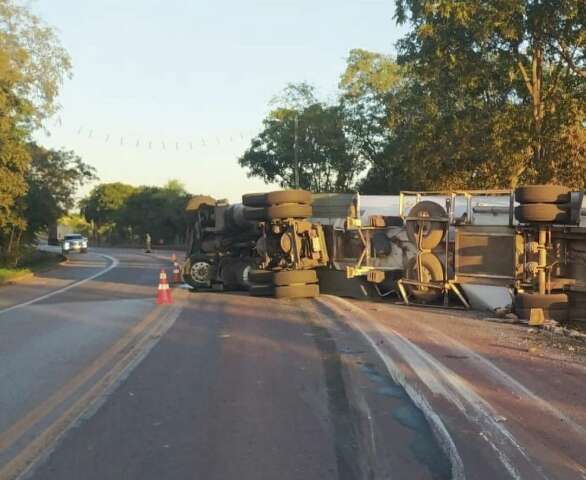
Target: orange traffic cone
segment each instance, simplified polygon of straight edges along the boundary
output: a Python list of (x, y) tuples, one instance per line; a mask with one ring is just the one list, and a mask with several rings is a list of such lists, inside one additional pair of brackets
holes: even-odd
[(180, 269), (179, 265), (175, 260), (173, 270), (173, 275), (172, 280), (173, 284), (180, 284), (182, 280), (181, 279)]
[(173, 304), (171, 292), (167, 280), (166, 272), (162, 268), (160, 274), (160, 279), (158, 287), (158, 292), (156, 302), (158, 304)]

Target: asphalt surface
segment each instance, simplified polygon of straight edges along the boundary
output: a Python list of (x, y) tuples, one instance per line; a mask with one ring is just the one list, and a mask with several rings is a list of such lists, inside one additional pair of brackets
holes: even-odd
[(583, 363), (540, 347), (538, 351), (523, 348), (527, 329), (483, 321), (475, 317), (368, 302), (353, 302), (325, 295), (316, 300), (292, 301), (250, 297), (245, 294), (173, 290), (175, 301), (171, 306), (154, 306), (159, 269), (164, 266), (170, 274), (168, 254), (150, 255), (128, 250), (95, 250), (86, 255), (72, 256), (68, 264), (0, 291), (0, 479), (22, 478), (43, 479), (309, 479), (586, 478), (585, 459), (586, 444), (585, 369)]

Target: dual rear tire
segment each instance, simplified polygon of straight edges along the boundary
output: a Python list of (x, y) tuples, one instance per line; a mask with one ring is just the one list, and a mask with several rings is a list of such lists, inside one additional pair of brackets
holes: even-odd
[(313, 298), (319, 296), (319, 288), (317, 275), (315, 270), (303, 270), (281, 271), (253, 270), (249, 272), (249, 280), (251, 284), (249, 292), (251, 296), (273, 296), (277, 298)]
[(246, 194), (241, 198), (245, 207), (244, 214), (245, 218), (250, 221), (267, 221), (291, 218), (306, 218), (312, 216), (312, 196), (311, 192), (300, 190), (284, 190), (265, 193)]
[(520, 187), (515, 190), (515, 200), (521, 204), (515, 208), (515, 217), (521, 223), (529, 224), (533, 223), (542, 224), (567, 224), (571, 223), (571, 191), (569, 188), (557, 185), (532, 185)]

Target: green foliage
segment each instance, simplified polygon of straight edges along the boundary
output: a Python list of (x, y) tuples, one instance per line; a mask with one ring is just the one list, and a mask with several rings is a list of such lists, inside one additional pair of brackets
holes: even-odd
[[(248, 175), (259, 177), (267, 182), (278, 183), (284, 187), (294, 187), (295, 144), (297, 148), (300, 187), (314, 191), (330, 192), (335, 191), (347, 191), (364, 167), (364, 162), (352, 153), (345, 131), (343, 108), (337, 105), (330, 106), (314, 100), (312, 89), (305, 84), (298, 86), (288, 86), (282, 98), (284, 104), (272, 110), (263, 123), (264, 129), (252, 142), (250, 147), (239, 160), (240, 165), (248, 169)], [(298, 106), (292, 109), (290, 105)]]
[(24, 199), (24, 212), (28, 225), (27, 231), (31, 236), (55, 222), (75, 205), (74, 195), (79, 187), (92, 180), (96, 180), (95, 170), (72, 151), (46, 149), (35, 144), (29, 146), (32, 160), (27, 176), (28, 191)]
[(411, 23), (413, 29), (399, 44), (399, 60), (407, 73), (407, 81), (396, 97), (392, 112), (394, 142), (415, 186), (424, 188), (513, 186), (520, 182), (562, 182), (581, 187), (586, 183), (586, 158), (584, 154), (584, 120), (586, 113), (586, 59), (584, 53), (586, 42), (586, 4), (580, 0), (545, 2), (518, 0), (475, 2), (455, 2), (447, 0), (397, 0), (397, 20)]
[(10, 0), (0, 0), (0, 179), (0, 262), (8, 261), (13, 263), (18, 256), (23, 234), (30, 222), (29, 232), (35, 229), (36, 219), (29, 219), (25, 216), (27, 201), (24, 197), (28, 188), (28, 175), (31, 159), (28, 144), (31, 132), (42, 125), (44, 119), (56, 112), (57, 108), (56, 98), (63, 79), (70, 74), (70, 58), (60, 44), (53, 31), (27, 9)]
[(270, 102), (271, 106), (278, 108), (283, 108), (297, 111), (301, 111), (310, 106), (318, 103), (315, 87), (305, 82), (299, 83), (289, 83), (280, 94), (273, 97)]
[(31, 13), (27, 7), (21, 6), (11, 0), (0, 0), (0, 52), (10, 59), (11, 67), (16, 71), (15, 80), (11, 88), (13, 94), (21, 101), (27, 103), (31, 116), (26, 120), (38, 123), (56, 112), (58, 107), (56, 99), (64, 78), (70, 76), (71, 68), (71, 61), (68, 54), (61, 45), (55, 33), (54, 29), (47, 25), (38, 17)]
[(359, 49), (351, 50), (347, 62), (347, 66), (340, 79), (339, 85), (341, 92), (340, 103), (344, 116), (345, 132), (353, 156), (360, 159), (363, 163), (370, 166), (368, 173), (359, 180), (358, 189), (364, 193), (388, 193), (400, 189), (404, 178), (389, 151), (392, 132), (391, 127), (391, 99), (401, 84), (403, 77), (401, 70), (391, 56)]
[(136, 187), (119, 182), (101, 184), (94, 187), (88, 196), (80, 202), (80, 208), (83, 215), (87, 221), (92, 222), (98, 227), (108, 224), (113, 224), (120, 220), (119, 217), (120, 212), (126, 203), (129, 197), (137, 191)]
[(87, 221), (93, 224), (93, 235), (98, 239), (106, 237), (110, 243), (124, 242), (141, 242), (148, 232), (151, 236), (154, 243), (174, 243), (182, 238), (186, 229), (184, 210), (189, 197), (183, 184), (177, 180), (171, 180), (163, 187), (146, 186), (136, 187), (121, 183), (109, 183), (96, 186), (81, 203), (81, 211)]
[[(343, 124), (343, 134), (331, 128), (326, 135), (302, 133), (310, 146), (299, 156), (303, 165), (302, 184), (305, 188), (340, 190), (355, 187), (365, 193), (395, 193), (401, 189), (484, 188), (513, 187), (520, 183), (561, 183), (582, 189), (586, 183), (586, 3), (582, 0), (554, 1), (512, 0), (464, 1), (442, 0), (396, 0), (396, 17), (399, 23), (411, 25), (411, 30), (398, 44), (397, 61), (388, 55), (357, 49), (351, 51), (339, 83), (340, 103), (330, 107), (335, 112), (335, 124)], [(300, 118), (315, 105), (320, 105), (311, 86), (290, 84), (276, 102), (281, 105), (266, 118), (263, 130), (239, 161), (252, 175), (287, 186), (292, 186), (293, 117)], [(341, 166), (349, 172), (339, 183), (335, 179)], [(316, 161), (313, 146), (320, 152)]]
[(68, 227), (69, 231), (81, 234), (89, 238), (92, 233), (92, 225), (80, 214), (71, 213), (64, 216), (59, 219), (58, 222), (61, 225)]
[(148, 232), (156, 245), (161, 239), (165, 243), (173, 243), (182, 238), (186, 231), (185, 210), (189, 196), (183, 189), (179, 190), (175, 188), (141, 187), (136, 193), (129, 198), (121, 214), (124, 224), (131, 228), (134, 235), (143, 238)]

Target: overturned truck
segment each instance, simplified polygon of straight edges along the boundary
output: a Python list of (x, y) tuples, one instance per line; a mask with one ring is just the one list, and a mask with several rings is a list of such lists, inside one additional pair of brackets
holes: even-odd
[(298, 190), (244, 195), (242, 204), (229, 205), (225, 200), (217, 201), (210, 197), (199, 196), (192, 198), (187, 208), (189, 219), (187, 258), (183, 268), (183, 279), (195, 289), (218, 289), (222, 290), (247, 289), (253, 296), (273, 295), (279, 298), (313, 297), (319, 295), (319, 289), (316, 268), (328, 266), (328, 258), (322, 226), (307, 220), (312, 214), (312, 193)]
[(583, 221), (583, 193), (560, 186), (538, 185), (509, 190), (402, 192), (397, 196), (362, 196), (358, 194), (315, 194), (294, 190), (244, 195), (242, 204), (232, 205), (206, 197), (195, 197), (187, 208), (190, 219), (189, 246), (183, 272), (185, 280), (194, 288), (245, 289), (253, 295), (273, 295), (279, 297), (312, 297), (322, 291), (343, 295), (392, 297), (423, 304), (456, 301), (467, 307), (482, 308), (513, 308), (523, 319), (538, 314), (558, 320), (586, 318), (586, 225)]

